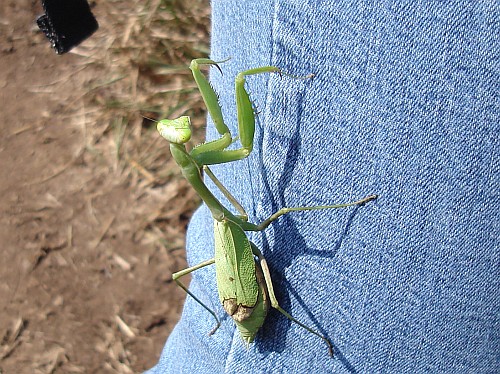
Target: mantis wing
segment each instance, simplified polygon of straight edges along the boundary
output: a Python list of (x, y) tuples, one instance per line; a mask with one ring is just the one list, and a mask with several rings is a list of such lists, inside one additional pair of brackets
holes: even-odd
[(228, 314), (232, 316), (236, 321), (244, 320), (250, 316), (258, 298), (259, 288), (256, 278), (255, 271), (255, 262), (250, 243), (243, 230), (236, 224), (230, 221), (226, 220), (219, 222), (214, 219), (215, 257), (216, 274), (220, 301)]

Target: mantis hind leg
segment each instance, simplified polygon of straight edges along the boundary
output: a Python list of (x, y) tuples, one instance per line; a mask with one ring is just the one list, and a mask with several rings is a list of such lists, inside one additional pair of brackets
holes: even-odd
[(261, 252), (256, 245), (251, 242), (250, 241), (251, 245), (253, 254), (258, 257), (264, 276), (270, 300), (272, 307), (276, 309), (287, 318), (291, 321), (297, 324), (309, 332), (317, 336), (323, 340), (327, 345), (330, 356), (333, 356), (333, 347), (329, 339), (324, 336), (317, 331), (309, 327), (292, 316), (282, 308), (280, 306), (278, 302), (274, 293), (272, 281), (270, 273), (267, 262)]
[(187, 268), (176, 273), (172, 274), (172, 278), (180, 288), (181, 288), (198, 303), (210, 313), (214, 317), (216, 321), (216, 325), (209, 333), (211, 336), (220, 326), (220, 321), (214, 311), (207, 306), (197, 297), (190, 291), (188, 289), (179, 279), (179, 278), (204, 267), (215, 263), (215, 258), (208, 260), (201, 263), (192, 267)]

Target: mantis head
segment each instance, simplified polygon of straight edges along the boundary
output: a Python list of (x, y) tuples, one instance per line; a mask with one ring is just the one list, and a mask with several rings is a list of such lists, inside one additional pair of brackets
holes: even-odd
[(190, 140), (191, 136), (191, 126), (190, 117), (186, 116), (182, 116), (172, 120), (166, 119), (160, 120), (157, 124), (157, 129), (161, 136), (167, 140), (172, 143), (179, 144), (185, 144)]

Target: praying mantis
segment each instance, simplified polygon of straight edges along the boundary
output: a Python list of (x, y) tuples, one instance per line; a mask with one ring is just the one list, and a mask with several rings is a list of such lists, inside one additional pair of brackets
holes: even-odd
[[(238, 136), (233, 138), (223, 119), (222, 111), (216, 93), (201, 70), (202, 66), (214, 66), (222, 73), (219, 64), (226, 61), (217, 62), (210, 59), (194, 59), (190, 65), (192, 74), (209, 113), (221, 138), (201, 144), (188, 151), (185, 145), (191, 138), (190, 117), (184, 116), (170, 120), (165, 118), (157, 123), (157, 129), (162, 137), (169, 141), (171, 154), (181, 169), (182, 173), (209, 209), (213, 218), (214, 228), (215, 254), (213, 258), (173, 274), (174, 281), (189, 295), (215, 318), (216, 324), (210, 335), (220, 327), (220, 321), (215, 312), (208, 307), (181, 282), (180, 278), (203, 267), (215, 264), (217, 286), (220, 301), (224, 309), (233, 319), (246, 346), (253, 342), (258, 331), (263, 324), (270, 306), (276, 309), (287, 318), (323, 340), (328, 347), (329, 354), (333, 357), (333, 348), (330, 340), (315, 330), (296, 319), (280, 306), (274, 292), (270, 271), (265, 258), (257, 246), (249, 240), (245, 231), (264, 231), (273, 221), (290, 212), (342, 208), (362, 205), (377, 198), (377, 195), (369, 195), (360, 200), (344, 204), (302, 207), (284, 207), (259, 224), (250, 223), (244, 209), (216, 177), (210, 169), (209, 165), (228, 163), (246, 158), (252, 152), (255, 128), (255, 111), (245, 86), (246, 76), (267, 73), (283, 74), (277, 66), (265, 66), (247, 70), (237, 74), (235, 82), (235, 91), (237, 108)], [(234, 214), (217, 199), (204, 182), (202, 173), (206, 174), (239, 214)], [(241, 147), (236, 149), (228, 149), (229, 146), (239, 140)]]

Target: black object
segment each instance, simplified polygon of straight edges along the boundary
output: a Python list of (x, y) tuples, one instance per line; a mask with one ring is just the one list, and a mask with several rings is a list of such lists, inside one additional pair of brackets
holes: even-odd
[(37, 24), (50, 41), (57, 54), (62, 54), (67, 52), (79, 44), (93, 34), (98, 28), (98, 24), (90, 9), (89, 5), (86, 0), (42, 0), (42, 5), (46, 13), (36, 19)]

